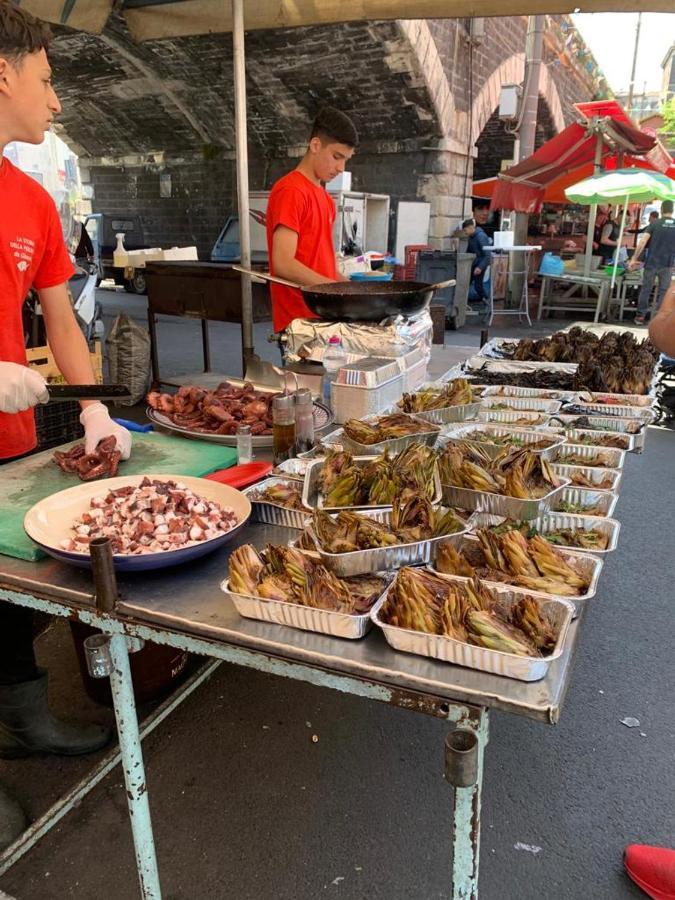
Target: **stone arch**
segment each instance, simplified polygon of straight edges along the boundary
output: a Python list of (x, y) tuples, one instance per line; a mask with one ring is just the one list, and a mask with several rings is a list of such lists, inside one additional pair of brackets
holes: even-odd
[(426, 20), (422, 19), (397, 20), (398, 31), (407, 43), (414, 56), (416, 67), (424, 81), (429, 96), (432, 102), (440, 134), (445, 137), (451, 134), (454, 110), (454, 104), (447, 75), (432, 33)]
[[(498, 105), (501, 86), (505, 84), (520, 84), (524, 81), (525, 65), (525, 54), (514, 54), (502, 63), (488, 78), (475, 99), (472, 108), (472, 126), (471, 141), (472, 147), (477, 142), (482, 132)], [(542, 64), (541, 71), (539, 93), (546, 101), (557, 132), (564, 130), (565, 122), (557, 87), (546, 66)]]

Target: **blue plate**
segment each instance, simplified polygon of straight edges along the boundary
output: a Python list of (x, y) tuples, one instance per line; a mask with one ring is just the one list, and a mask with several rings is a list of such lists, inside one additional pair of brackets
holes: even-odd
[(109, 490), (130, 485), (137, 486), (144, 478), (179, 481), (196, 494), (234, 510), (238, 523), (232, 530), (216, 537), (187, 547), (141, 555), (113, 555), (115, 570), (120, 573), (143, 572), (191, 562), (216, 550), (235, 538), (249, 519), (251, 511), (250, 502), (244, 494), (228, 485), (197, 477), (159, 474), (119, 477), (81, 484), (59, 492), (38, 502), (25, 514), (24, 527), (29, 537), (52, 557), (81, 568), (91, 568), (90, 554), (63, 550), (60, 542), (72, 536), (71, 527), (74, 520), (90, 509), (90, 499), (105, 494)]

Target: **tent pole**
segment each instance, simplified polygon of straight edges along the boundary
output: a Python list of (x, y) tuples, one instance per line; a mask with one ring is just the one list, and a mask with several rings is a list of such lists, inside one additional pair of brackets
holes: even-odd
[[(593, 241), (597, 212), (597, 203), (590, 206), (586, 245), (585, 259), (584, 266), (584, 274), (587, 278), (590, 274), (591, 262), (591, 258), (593, 254)], [(596, 143), (594, 163), (594, 175), (598, 174), (601, 168), (602, 150), (603, 144), (601, 132), (596, 132)], [(593, 123), (594, 129), (597, 121), (593, 119)]]
[(618, 266), (619, 251), (621, 247), (625, 228), (626, 217), (629, 199), (629, 195), (626, 195), (623, 209), (619, 236), (616, 250), (614, 256), (614, 261), (610, 289), (610, 300), (612, 295), (616, 279), (616, 274)]
[[(242, 267), (251, 269), (248, 165), (245, 49), (243, 0), (232, 0), (232, 24), (234, 79), (235, 130), (237, 184), (240, 242), (240, 257)], [(255, 358), (253, 335), (252, 296), (251, 277), (240, 272), (241, 284), (241, 322), (242, 366), (244, 376), (248, 361)]]

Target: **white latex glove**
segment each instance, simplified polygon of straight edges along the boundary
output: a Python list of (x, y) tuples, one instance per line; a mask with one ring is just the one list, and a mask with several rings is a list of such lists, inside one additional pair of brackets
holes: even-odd
[(122, 452), (122, 459), (129, 459), (131, 451), (131, 433), (123, 427), (113, 422), (106, 407), (99, 402), (87, 406), (80, 415), (80, 421), (85, 430), (85, 449), (86, 453), (94, 452), (99, 442), (103, 439), (111, 435), (115, 436), (118, 449)]
[(24, 365), (11, 362), (0, 362), (0, 412), (12, 414), (28, 409), (42, 403), (47, 403), (49, 399), (45, 380), (41, 375)]

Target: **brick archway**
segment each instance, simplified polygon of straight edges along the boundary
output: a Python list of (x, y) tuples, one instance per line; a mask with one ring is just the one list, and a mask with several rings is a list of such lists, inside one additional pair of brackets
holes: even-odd
[[(498, 105), (501, 86), (507, 84), (521, 84), (524, 79), (525, 61), (524, 54), (514, 54), (497, 68), (486, 81), (473, 103), (472, 110), (471, 144), (475, 145), (481, 133)], [(557, 87), (545, 64), (541, 69), (541, 77), (539, 93), (547, 103), (556, 131), (559, 132), (565, 128), (565, 122)]]
[(448, 136), (452, 129), (454, 106), (450, 85), (433, 35), (426, 20), (422, 19), (397, 20), (398, 31), (407, 41), (414, 56), (417, 67), (424, 80), (435, 113), (439, 131), (442, 136)]

